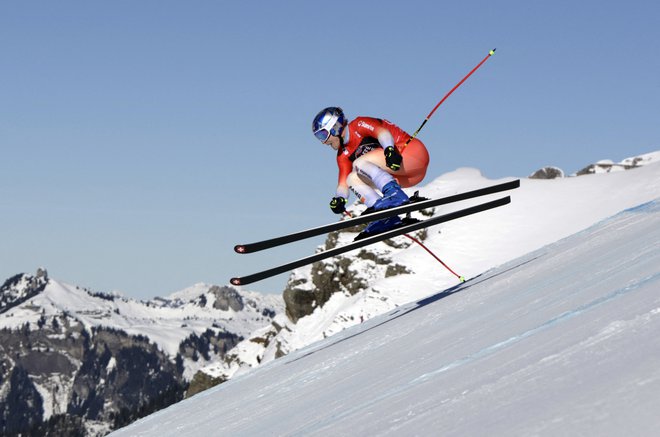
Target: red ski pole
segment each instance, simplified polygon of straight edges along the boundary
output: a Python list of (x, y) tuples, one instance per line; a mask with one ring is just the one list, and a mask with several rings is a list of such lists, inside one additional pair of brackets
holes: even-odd
[(437, 256), (427, 247), (419, 240), (405, 233), (404, 236), (415, 242), (425, 250), (433, 257), (443, 266), (451, 273), (458, 278), (460, 282), (465, 282), (465, 278), (455, 272), (448, 266)]
[(492, 49), (486, 57), (482, 60), (459, 82), (444, 96), (427, 116), (424, 120), (420, 126), (414, 133), (406, 142), (403, 147), (404, 148), (414, 139), (431, 117), (441, 104), (461, 85), (478, 69), (494, 54), (496, 49)]

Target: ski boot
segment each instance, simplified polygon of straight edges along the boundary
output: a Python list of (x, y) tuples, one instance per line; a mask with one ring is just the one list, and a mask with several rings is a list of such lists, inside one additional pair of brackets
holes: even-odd
[(384, 186), (382, 190), (383, 197), (374, 203), (374, 208), (376, 211), (390, 208), (398, 206), (405, 204), (409, 202), (409, 197), (403, 191), (400, 186), (397, 182), (393, 180)]
[[(382, 188), (383, 197), (377, 201), (372, 207), (368, 209), (365, 213), (373, 212), (391, 208), (405, 204), (409, 202), (409, 197), (403, 191), (396, 181), (391, 181)], [(354, 239), (357, 240), (365, 238), (374, 235), (379, 234), (403, 225), (404, 223), (397, 215), (369, 223), (365, 229)]]

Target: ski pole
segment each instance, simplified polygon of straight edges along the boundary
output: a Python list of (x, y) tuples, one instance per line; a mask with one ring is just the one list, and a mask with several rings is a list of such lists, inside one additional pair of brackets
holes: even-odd
[(403, 235), (416, 243), (424, 249), (452, 274), (461, 282), (465, 282), (465, 278), (455, 272), (437, 256), (427, 247), (423, 243), (417, 239), (407, 234)]
[(492, 49), (486, 57), (477, 65), (459, 82), (444, 96), (427, 116), (424, 120), (420, 126), (406, 142), (403, 146), (404, 149), (417, 135), (425, 125), (434, 113), (443, 102), (461, 85), (479, 68), (494, 54), (496, 49)]

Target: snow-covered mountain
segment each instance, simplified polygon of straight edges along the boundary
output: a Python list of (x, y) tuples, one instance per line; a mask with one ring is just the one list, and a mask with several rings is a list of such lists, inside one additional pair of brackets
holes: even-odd
[(97, 293), (51, 279), (45, 270), (40, 269), (35, 276), (21, 274), (7, 280), (0, 289), (0, 434), (13, 434), (30, 429), (45, 433), (61, 432), (66, 433), (103, 434), (144, 414), (180, 400), (186, 391), (198, 391), (223, 380), (208, 381), (197, 371), (210, 363), (223, 363), (228, 369), (233, 365), (225, 356), (235, 345), (265, 326), (272, 326), (272, 319), (284, 310), (281, 297), (236, 290), (232, 288), (199, 284), (167, 297), (144, 302), (113, 295)]
[[(221, 287), (201, 283), (163, 298), (159, 297), (148, 301), (139, 301), (114, 294), (97, 293), (48, 278), (46, 271), (39, 269), (36, 276), (20, 275), (8, 280), (3, 287), (2, 299), (15, 295), (18, 301), (29, 293), (31, 283), (42, 283), (42, 288), (29, 299), (29, 305), (20, 305), (10, 308), (6, 303), (0, 311), (0, 327), (5, 328), (18, 328), (28, 323), (34, 325), (47, 322), (53, 317), (69, 314), (89, 330), (93, 327), (109, 327), (122, 330), (129, 335), (143, 335), (159, 346), (167, 355), (174, 356), (179, 352), (181, 342), (192, 335), (200, 335), (210, 328), (233, 333), (240, 337), (248, 336), (258, 328), (268, 325), (274, 316), (283, 311), (283, 302), (279, 296), (262, 294), (248, 291), (238, 291), (232, 287)], [(187, 363), (185, 376), (189, 377), (197, 370), (195, 365)]]
[[(658, 436), (660, 396), (660, 199), (619, 213), (569, 237), (502, 264), (452, 288), (435, 287), (412, 277), (408, 288), (398, 281), (401, 293), (421, 285), (426, 296), (360, 324), (150, 416), (112, 435), (117, 436), (159, 436), (235, 435), (258, 436), (287, 435), (339, 435), (546, 436), (569, 435), (610, 436)], [(660, 173), (657, 164), (629, 177), (646, 179), (647, 195), (658, 195)], [(380, 290), (387, 291), (387, 283), (382, 283)], [(491, 216), (499, 225), (503, 219)]]

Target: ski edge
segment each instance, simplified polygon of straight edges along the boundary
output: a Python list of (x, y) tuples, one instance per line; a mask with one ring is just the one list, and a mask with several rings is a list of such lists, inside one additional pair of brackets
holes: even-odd
[(345, 220), (309, 229), (278, 237), (247, 244), (239, 244), (233, 247), (235, 252), (241, 254), (252, 253), (290, 243), (334, 231), (384, 218), (455, 202), (488, 195), (517, 188), (520, 186), (520, 179), (516, 179), (487, 187), (443, 197), (404, 205), (386, 210), (378, 211), (368, 215), (360, 216)]
[(316, 254), (288, 263), (246, 276), (231, 278), (230, 283), (236, 286), (246, 285), (310, 264), (382, 241), (391, 238), (421, 229), (449, 221), (509, 204), (511, 202), (510, 195), (502, 198), (487, 202), (434, 217), (406, 226), (398, 228), (339, 247)]

